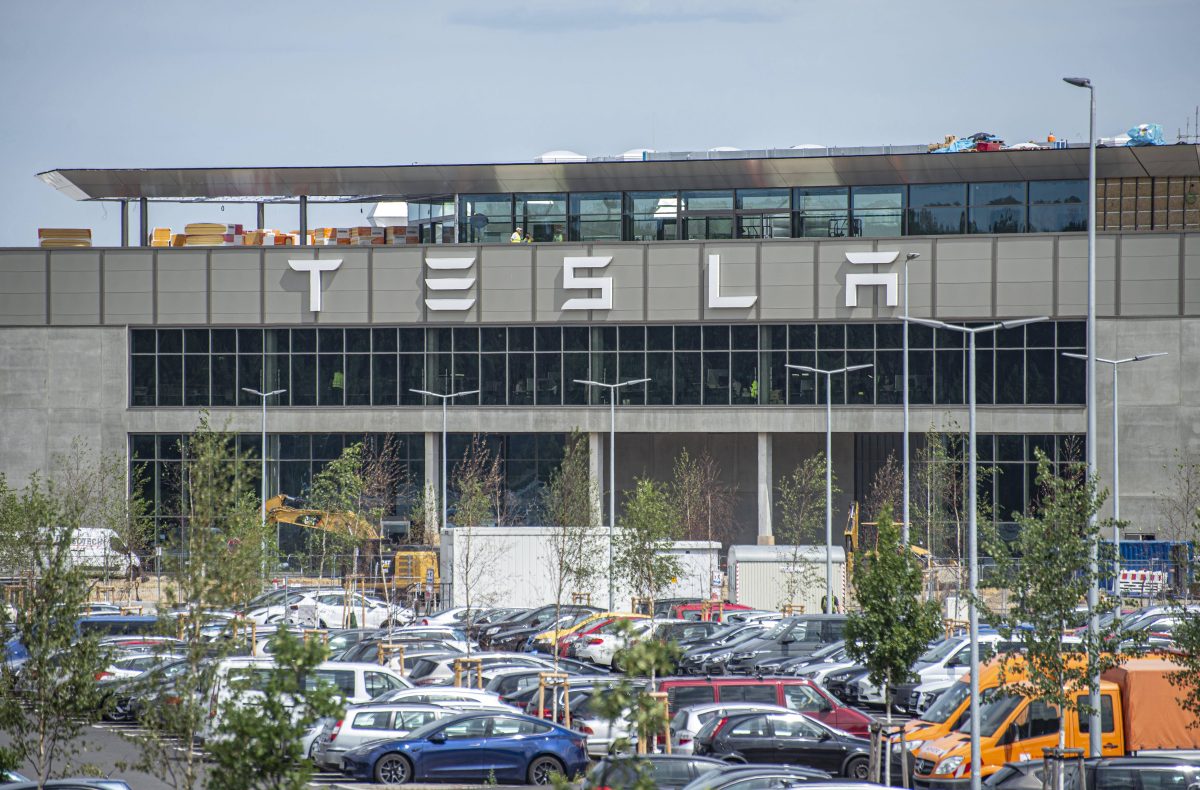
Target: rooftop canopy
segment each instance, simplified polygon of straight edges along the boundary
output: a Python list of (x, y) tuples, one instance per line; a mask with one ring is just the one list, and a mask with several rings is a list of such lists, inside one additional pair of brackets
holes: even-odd
[[(713, 189), (1072, 179), (1087, 178), (1087, 147), (943, 154), (924, 153), (913, 146), (857, 149), (791, 149), (760, 151), (717, 151), (694, 154), (649, 154), (642, 160), (614, 158), (567, 162), (303, 167), (241, 167), (113, 169), (61, 168), (39, 173), (38, 178), (74, 200), (140, 200), (171, 202), (298, 202), (303, 195), (311, 202), (372, 202), (468, 193), (598, 192), (673, 189)], [(1098, 152), (1099, 177), (1200, 176), (1200, 145), (1101, 148)]]

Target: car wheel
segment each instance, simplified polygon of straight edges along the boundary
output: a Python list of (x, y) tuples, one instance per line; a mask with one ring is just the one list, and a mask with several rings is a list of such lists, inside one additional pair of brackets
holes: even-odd
[(869, 767), (867, 758), (859, 757), (851, 760), (846, 764), (845, 773), (847, 778), (864, 781), (868, 778)]
[(376, 782), (390, 785), (406, 783), (412, 779), (413, 770), (410, 762), (404, 756), (397, 754), (388, 754), (377, 761), (374, 770), (374, 775)]
[(527, 779), (529, 784), (536, 785), (550, 785), (554, 774), (562, 775), (566, 772), (560, 761), (554, 757), (544, 756), (535, 759), (529, 766)]

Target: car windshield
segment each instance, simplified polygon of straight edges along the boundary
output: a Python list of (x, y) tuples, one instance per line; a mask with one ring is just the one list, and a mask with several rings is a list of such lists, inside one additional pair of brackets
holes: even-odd
[(939, 724), (946, 722), (970, 694), (969, 684), (964, 682), (957, 682), (951, 686), (937, 698), (931, 706), (918, 717), (924, 721)]
[(783, 620), (778, 623), (772, 628), (761, 635), (762, 639), (774, 641), (779, 639), (789, 632), (795, 624), (795, 621)]
[(918, 658), (918, 663), (934, 664), (939, 662), (946, 658), (959, 646), (960, 642), (959, 638), (943, 639), (936, 643)]
[[(980, 713), (980, 731), (983, 737), (990, 737), (995, 734), (1023, 700), (1019, 695), (1004, 693), (985, 695), (984, 704)], [(969, 716), (957, 730), (961, 732), (971, 733)]]
[(811, 654), (810, 659), (818, 660), (823, 659), (843, 649), (845, 645), (844, 640), (832, 643), (819, 649)]

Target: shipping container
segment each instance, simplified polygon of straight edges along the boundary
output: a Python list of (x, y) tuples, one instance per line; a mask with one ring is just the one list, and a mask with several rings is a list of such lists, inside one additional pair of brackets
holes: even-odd
[[(777, 609), (790, 604), (808, 613), (820, 612), (825, 591), (825, 566), (826, 550), (824, 546), (790, 546), (736, 545), (729, 548), (728, 565), (730, 597), (733, 602), (763, 609)], [(838, 545), (832, 548), (833, 579), (832, 588), (839, 607), (844, 606), (846, 595), (845, 550)], [(791, 601), (784, 600), (788, 597), (787, 575), (800, 575), (797, 593)]]

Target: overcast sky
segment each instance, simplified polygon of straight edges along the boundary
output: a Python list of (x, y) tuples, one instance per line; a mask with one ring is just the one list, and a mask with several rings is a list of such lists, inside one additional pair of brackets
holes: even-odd
[[(0, 0), (0, 246), (35, 245), (37, 227), (91, 226), (97, 245), (119, 242), (116, 204), (75, 203), (35, 179), (34, 173), (58, 167), (141, 167), (247, 165), (344, 165), (528, 160), (544, 151), (563, 148), (598, 156), (643, 146), (659, 150), (926, 143), (950, 134), (992, 131), (1011, 143), (1056, 134), (1062, 139), (1086, 140), (1087, 94), (1060, 81), (1067, 74), (1091, 76), (1098, 89), (1098, 135), (1115, 135), (1140, 122), (1161, 122), (1171, 142), (1200, 102), (1200, 62), (1196, 49), (1200, 0), (1071, 0), (975, 3), (898, 0), (531, 0), (523, 2), (252, 1)], [(253, 224), (254, 207), (151, 206), (151, 224), (175, 226), (204, 218)], [(358, 208), (312, 208), (310, 224), (361, 224)], [(268, 208), (268, 226), (296, 228), (294, 207)]]

